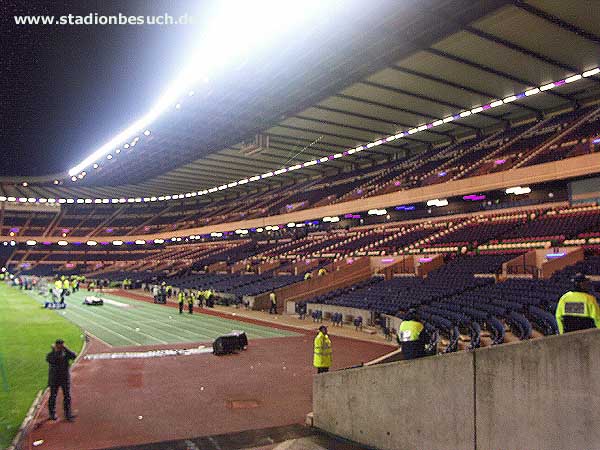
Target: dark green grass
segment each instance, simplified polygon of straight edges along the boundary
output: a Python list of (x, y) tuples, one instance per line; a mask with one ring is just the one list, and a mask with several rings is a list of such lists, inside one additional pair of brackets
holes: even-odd
[(78, 352), (82, 349), (83, 338), (81, 329), (54, 312), (42, 309), (38, 303), (25, 293), (0, 283), (0, 354), (7, 380), (3, 380), (3, 374), (0, 369), (0, 448), (6, 448), (16, 433), (38, 391), (47, 385), (47, 365), (44, 357), (50, 350), (50, 346), (58, 337), (62, 338), (73, 351)]
[(250, 339), (290, 336), (295, 333), (263, 326), (240, 322), (199, 313), (195, 306), (195, 314), (190, 315), (186, 312), (181, 315), (173, 308), (102, 293), (97, 295), (129, 306), (124, 307), (106, 303), (102, 306), (87, 306), (82, 304), (85, 296), (92, 294), (84, 290), (67, 297), (67, 309), (55, 313), (70, 320), (109, 345), (117, 347), (124, 346), (157, 345), (192, 342), (211, 342), (217, 337), (235, 330), (244, 330)]

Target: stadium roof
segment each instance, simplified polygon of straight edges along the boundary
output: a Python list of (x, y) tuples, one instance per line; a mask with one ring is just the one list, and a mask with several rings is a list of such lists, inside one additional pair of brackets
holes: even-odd
[[(555, 0), (502, 1), (440, 0), (375, 3), (376, 11), (362, 16), (355, 9), (344, 26), (310, 28), (302, 42), (291, 42), (278, 54), (244, 63), (242, 73), (234, 73), (195, 93), (154, 125), (150, 136), (142, 137), (136, 148), (103, 162), (97, 170), (88, 170), (88, 177), (73, 184), (36, 186), (32, 179), (28, 187), (1, 185), (7, 196), (140, 196), (181, 193), (205, 189), (345, 150), (552, 82), (599, 66), (600, 36), (596, 32), (600, 9), (593, 0), (570, 2)], [(403, 151), (416, 151), (519, 119), (570, 106), (600, 95), (600, 78), (596, 75), (528, 97), (378, 146), (374, 149), (258, 182), (262, 184), (281, 182), (293, 177), (316, 175), (332, 169), (341, 170), (361, 160), (388, 158)], [(250, 142), (256, 134), (269, 136), (269, 147), (251, 155), (240, 151), (243, 141)]]

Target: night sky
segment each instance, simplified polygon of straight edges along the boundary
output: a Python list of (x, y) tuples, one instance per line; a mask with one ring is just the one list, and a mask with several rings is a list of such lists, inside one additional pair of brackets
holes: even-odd
[[(186, 53), (202, 30), (202, 22), (207, 16), (208, 2), (181, 0), (101, 0), (50, 0), (44, 1), (0, 0), (0, 152), (1, 156), (0, 176), (45, 175), (67, 170), (106, 141), (122, 128), (143, 114), (185, 62)], [(69, 26), (15, 25), (13, 15), (86, 15), (90, 13), (136, 15), (155, 15), (168, 13), (176, 18), (186, 13), (196, 16), (200, 24), (193, 26), (116, 26)]]

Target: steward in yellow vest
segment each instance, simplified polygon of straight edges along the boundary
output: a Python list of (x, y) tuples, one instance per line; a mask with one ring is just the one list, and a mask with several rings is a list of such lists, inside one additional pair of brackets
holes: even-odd
[(193, 314), (193, 307), (195, 300), (196, 297), (194, 293), (193, 292), (189, 292), (187, 296), (188, 309), (188, 313), (191, 314)]
[(183, 290), (180, 290), (178, 294), (179, 313), (182, 314), (183, 312), (184, 305), (185, 299), (185, 294)]
[(556, 320), (560, 334), (580, 330), (592, 328), (600, 328), (600, 308), (595, 297), (590, 294), (592, 287), (588, 279), (582, 274), (578, 272), (573, 279), (573, 289), (562, 296), (559, 301), (556, 311)]
[(319, 332), (314, 340), (314, 353), (313, 364), (317, 369), (317, 373), (328, 372), (332, 364), (332, 350), (331, 341), (327, 333), (327, 327), (323, 325), (319, 327)]
[(421, 322), (417, 321), (417, 310), (411, 309), (406, 314), (398, 330), (397, 336), (398, 342), (402, 349), (403, 359), (407, 360), (419, 358), (425, 356), (425, 338), (423, 331), (425, 327)]
[(269, 314), (277, 314), (277, 302), (276, 295), (274, 291), (272, 291), (269, 295), (269, 301), (270, 305)]

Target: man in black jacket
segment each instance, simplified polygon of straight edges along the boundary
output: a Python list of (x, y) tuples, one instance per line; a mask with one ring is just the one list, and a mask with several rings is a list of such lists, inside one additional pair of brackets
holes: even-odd
[(70, 382), (70, 360), (76, 359), (76, 354), (66, 347), (62, 339), (58, 339), (52, 347), (52, 351), (46, 355), (46, 360), (49, 364), (48, 385), (50, 387), (49, 412), (49, 420), (56, 420), (56, 399), (59, 388), (62, 388), (63, 394), (63, 404), (65, 417), (68, 421), (72, 421), (75, 417), (71, 411)]

